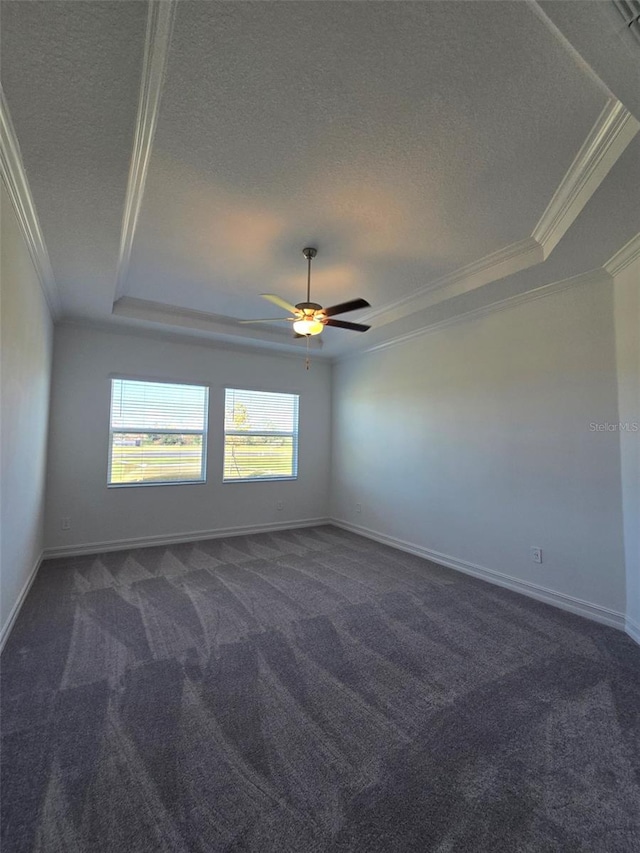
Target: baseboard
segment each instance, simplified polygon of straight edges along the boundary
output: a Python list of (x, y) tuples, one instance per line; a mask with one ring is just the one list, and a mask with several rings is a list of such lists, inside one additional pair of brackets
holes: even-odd
[(331, 524), (362, 536), (419, 556), (438, 564), (453, 569), (514, 591), (559, 608), (615, 628), (629, 632), (629, 620), (625, 621), (624, 614), (536, 584), (521, 580), (485, 567), (449, 556), (397, 538), (334, 518), (331, 518)]
[(61, 546), (46, 548), (43, 553), (43, 559), (78, 556), (147, 547), (178, 544), (185, 542), (262, 533), (282, 531), (329, 524), (330, 520), (324, 516), (320, 518), (303, 519), (252, 525), (247, 525), (202, 531), (193, 531), (181, 533), (88, 543), (74, 546)]
[(299, 529), (326, 524), (331, 524), (370, 539), (427, 559), (433, 562), (495, 584), (573, 613), (624, 631), (640, 645), (640, 625), (616, 611), (496, 571), (467, 561), (458, 559), (376, 531), (335, 518), (320, 517), (254, 525), (247, 525), (209, 530), (89, 543), (71, 547), (63, 546), (45, 549), (37, 561), (0, 635), (0, 651), (5, 642), (42, 561), (49, 558), (83, 555), (146, 547), (178, 544), (184, 542)]
[(0, 652), (1, 652), (8, 638), (22, 606), (44, 558), (44, 552), (41, 552), (34, 565), (11, 611), (5, 624), (0, 631)]
[(625, 627), (626, 632), (634, 641), (640, 645), (640, 625), (633, 620), (627, 617)]

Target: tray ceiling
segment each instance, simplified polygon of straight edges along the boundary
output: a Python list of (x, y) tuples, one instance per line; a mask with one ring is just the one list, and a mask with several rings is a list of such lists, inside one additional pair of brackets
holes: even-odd
[[(384, 307), (409, 300), (417, 293), (485, 257), (524, 244), (522, 266), (538, 264), (529, 271), (504, 278), (538, 287), (546, 275), (582, 273), (585, 262), (601, 264), (640, 228), (640, 217), (624, 174), (632, 175), (639, 161), (637, 144), (630, 145), (617, 168), (601, 167), (596, 179), (601, 185), (547, 261), (531, 234), (612, 96), (590, 67), (578, 60), (539, 9), (528, 3), (184, 2), (176, 4), (155, 128), (129, 256), (120, 257), (124, 213), (133, 201), (127, 191), (142, 81), (145, 92), (147, 2), (2, 2), (2, 84), (60, 296), (63, 316), (119, 323), (129, 314), (137, 323), (259, 344), (295, 346), (282, 326), (241, 327), (232, 318), (279, 316), (258, 294), (275, 291), (294, 303), (304, 297), (305, 275), (302, 246), (318, 245), (311, 295), (325, 305), (359, 295), (370, 301), (384, 326)], [(325, 355), (363, 344), (363, 337), (328, 329), (323, 334)], [(620, 155), (637, 127), (618, 146)]]

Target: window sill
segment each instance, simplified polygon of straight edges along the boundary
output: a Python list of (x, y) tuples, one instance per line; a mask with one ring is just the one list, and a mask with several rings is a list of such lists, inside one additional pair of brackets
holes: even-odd
[(107, 489), (132, 488), (144, 487), (167, 486), (194, 485), (206, 485), (206, 480), (202, 480), (196, 480), (176, 481), (178, 480), (166, 481), (140, 482), (114, 483), (107, 483)]
[(269, 482), (295, 481), (299, 478), (296, 476), (285, 476), (279, 477), (276, 476), (272, 477), (249, 477), (243, 478), (239, 477), (235, 478), (223, 478), (223, 484), (244, 483)]

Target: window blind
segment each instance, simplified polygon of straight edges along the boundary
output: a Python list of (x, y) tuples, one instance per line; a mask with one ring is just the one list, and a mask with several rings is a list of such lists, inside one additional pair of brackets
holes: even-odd
[(119, 379), (112, 379), (110, 422), (110, 443), (108, 484), (113, 485), (188, 482), (202, 482), (205, 478), (206, 443), (208, 401), (208, 389), (203, 386)]
[(298, 420), (299, 398), (297, 394), (291, 394), (233, 389), (226, 389), (225, 410), (224, 481), (278, 479), (295, 479), (297, 475), (298, 447)]

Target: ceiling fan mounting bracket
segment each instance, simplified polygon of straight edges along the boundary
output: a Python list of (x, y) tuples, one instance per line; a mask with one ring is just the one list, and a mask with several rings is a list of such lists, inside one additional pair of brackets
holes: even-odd
[(305, 247), (302, 251), (303, 255), (307, 260), (311, 260), (316, 257), (317, 253), (317, 249), (313, 247)]

